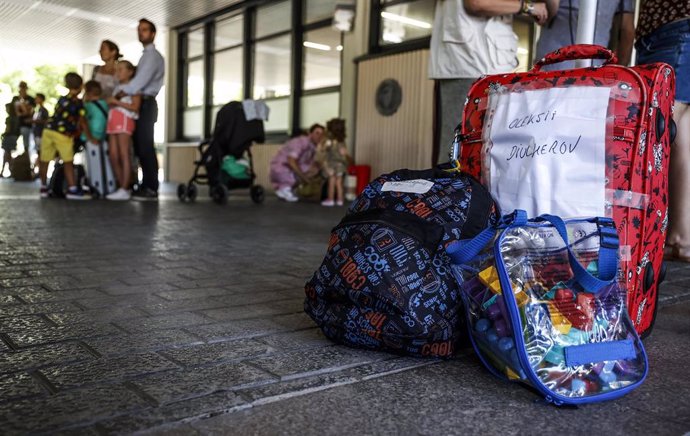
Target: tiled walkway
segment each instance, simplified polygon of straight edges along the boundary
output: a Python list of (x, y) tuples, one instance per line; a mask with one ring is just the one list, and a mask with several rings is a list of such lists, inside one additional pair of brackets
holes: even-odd
[(308, 204), (286, 204), (269, 197), (264, 205), (255, 206), (244, 192), (236, 192), (227, 206), (218, 206), (205, 199), (193, 205), (179, 203), (171, 192), (155, 204), (38, 200), (36, 186), (0, 180), (0, 434), (48, 433), (55, 434), (103, 434), (145, 431), (184, 434), (371, 434), (536, 433), (572, 432), (681, 434), (690, 431), (690, 377), (686, 374), (690, 355), (690, 265), (672, 264), (655, 332), (646, 343), (652, 369), (647, 383), (636, 392), (616, 402), (570, 410), (543, 406), (530, 391), (494, 380), (467, 350), (448, 362), (404, 358), (335, 346), (326, 340), (302, 311), (303, 283), (318, 265), (324, 253), (329, 231), (345, 211)]

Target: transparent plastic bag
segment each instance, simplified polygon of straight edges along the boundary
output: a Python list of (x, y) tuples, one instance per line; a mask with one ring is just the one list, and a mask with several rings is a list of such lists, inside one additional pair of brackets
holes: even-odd
[(607, 218), (598, 218), (563, 221), (556, 217), (544, 216), (527, 222), (525, 214), (516, 213), (505, 218), (497, 228), (489, 229), (473, 240), (448, 247), (455, 275), (460, 283), (473, 345), (485, 364), (494, 373), (529, 384), (541, 391), (548, 400), (558, 404), (575, 404), (605, 400), (622, 395), (638, 386), (645, 378), (647, 371), (646, 354), (627, 314), (625, 293), (616, 280), (618, 270), (617, 239), (612, 221)]

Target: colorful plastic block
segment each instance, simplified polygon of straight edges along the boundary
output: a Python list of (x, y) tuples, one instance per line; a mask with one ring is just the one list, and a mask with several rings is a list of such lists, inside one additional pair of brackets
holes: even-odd
[[(502, 294), (499, 277), (495, 267), (492, 266), (480, 272), (478, 276), (479, 281), (489, 288), (494, 294)], [(513, 292), (515, 296), (518, 306), (521, 307), (525, 305), (529, 301), (529, 297), (520, 287), (516, 288), (515, 284), (511, 284), (513, 288)]]
[(566, 317), (573, 327), (583, 330), (591, 330), (593, 322), (594, 312), (594, 296), (587, 293), (578, 293), (577, 300), (572, 290), (566, 288), (556, 290), (553, 302), (561, 314)]
[(500, 337), (494, 328), (487, 328), (491, 323), (488, 319), (483, 318), (478, 320), (475, 326), (475, 330), (476, 334), (474, 336), (479, 346), (486, 355), (495, 363), (502, 366), (500, 369), (504, 371), (509, 378), (515, 377), (525, 379), (526, 376), (519, 362), (513, 339), (509, 337)]

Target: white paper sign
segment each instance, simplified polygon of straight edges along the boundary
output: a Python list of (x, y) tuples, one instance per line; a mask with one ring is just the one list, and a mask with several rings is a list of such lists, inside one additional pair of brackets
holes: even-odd
[(381, 190), (383, 192), (389, 191), (398, 192), (421, 194), (428, 192), (434, 184), (433, 182), (427, 180), (421, 179), (414, 179), (416, 180), (400, 181), (389, 181), (384, 183)]
[(610, 90), (606, 87), (568, 87), (510, 93), (492, 94), (489, 100), (489, 114), (485, 131), (484, 146), (486, 169), (490, 175), (484, 179), (490, 181), (490, 191), (504, 212), (508, 213), (515, 209), (524, 209), (530, 217), (546, 213), (558, 215), (563, 218), (604, 215), (605, 195), (605, 151), (606, 119)]

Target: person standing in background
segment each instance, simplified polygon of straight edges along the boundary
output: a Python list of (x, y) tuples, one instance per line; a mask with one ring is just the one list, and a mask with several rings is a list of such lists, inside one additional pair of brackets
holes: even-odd
[(19, 82), (19, 94), (13, 97), (12, 102), (15, 107), (15, 113), (18, 118), (20, 130), (20, 134), (22, 137), (25, 152), (30, 152), (31, 145), (30, 141), (31, 137), (33, 113), (35, 105), (35, 99), (28, 94), (28, 84), (24, 81)]
[(122, 57), (119, 51), (119, 47), (113, 42), (109, 40), (103, 40), (100, 47), (99, 52), (101, 58), (104, 62), (104, 64), (94, 68), (92, 79), (99, 82), (102, 92), (101, 97), (106, 99), (112, 96), (114, 90), (118, 83), (116, 75), (116, 68), (118, 60)]
[(669, 199), (668, 224), (664, 256), (666, 259), (690, 262), (690, 0), (646, 0), (641, 7), (636, 36), (637, 64), (660, 62), (666, 62), (674, 68), (676, 76), (675, 102), (673, 116), (677, 129), (677, 134), (671, 148), (669, 167)]
[(519, 14), (532, 17), (539, 24), (545, 23), (549, 15), (545, 3), (535, 3), (530, 0), (440, 0), (436, 2), (434, 22), (430, 45), (429, 78), (436, 80), (435, 109), (436, 128), (440, 141), (435, 144), (434, 162), (446, 162), (456, 126), (460, 123), (464, 103), (471, 84), (482, 75), (507, 73), (513, 71), (517, 66), (517, 38), (512, 28), (513, 15)]
[[(628, 66), (630, 62), (635, 33), (634, 18), (634, 0), (599, 0), (597, 4), (597, 13), (594, 37), (594, 44), (608, 47), (612, 42), (615, 46), (619, 64)], [(542, 26), (535, 54), (535, 61), (542, 59), (545, 55), (562, 47), (574, 44), (578, 25), (578, 17), (580, 10), (580, 0), (546, 0), (550, 8), (558, 9), (554, 17)], [(567, 61), (542, 67), (543, 71), (570, 69), (575, 68), (575, 61)], [(620, 30), (616, 41), (610, 41), (611, 30), (614, 19), (618, 15), (620, 19)], [(600, 65), (603, 61), (596, 59), (592, 65)]]
[(32, 130), (35, 149), (37, 154), (34, 163), (34, 171), (38, 171), (39, 165), (40, 148), (43, 130), (48, 120), (49, 116), (48, 110), (44, 107), (45, 97), (43, 93), (37, 93), (35, 98), (36, 106), (32, 120)]
[(132, 199), (140, 201), (157, 201), (159, 184), (158, 177), (158, 162), (155, 149), (154, 138), (154, 127), (158, 114), (158, 109), (156, 97), (164, 82), (165, 65), (163, 57), (155, 48), (154, 41), (156, 34), (156, 26), (149, 20), (141, 18), (137, 30), (139, 40), (144, 48), (143, 53), (137, 66), (134, 78), (128, 83), (121, 87), (121, 91), (115, 96), (119, 98), (128, 95), (141, 95), (141, 104), (134, 132), (132, 136), (135, 154), (138, 158), (143, 174), (143, 178), (138, 190), (132, 194)]

